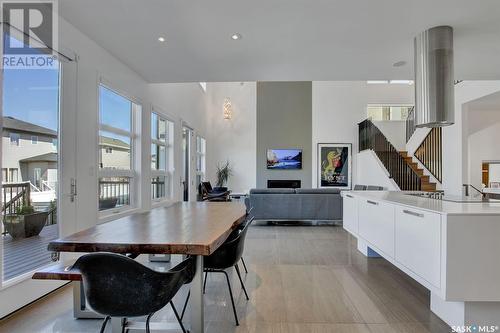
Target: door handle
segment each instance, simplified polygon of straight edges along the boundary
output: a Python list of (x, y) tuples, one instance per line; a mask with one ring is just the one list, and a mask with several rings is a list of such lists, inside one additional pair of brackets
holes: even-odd
[(346, 194), (346, 197), (350, 198), (354, 198), (352, 195)]
[(71, 178), (70, 183), (70, 195), (69, 193), (70, 198), (70, 202), (74, 202), (77, 194), (77, 183), (75, 178)]
[(422, 218), (424, 217), (424, 214), (419, 213), (407, 210), (403, 210), (403, 213), (414, 216)]
[(378, 205), (380, 203), (372, 201), (371, 200), (367, 200), (367, 203), (374, 205)]

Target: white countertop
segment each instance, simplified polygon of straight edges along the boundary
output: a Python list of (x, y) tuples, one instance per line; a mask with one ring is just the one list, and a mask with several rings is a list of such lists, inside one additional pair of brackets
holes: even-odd
[(404, 192), (390, 191), (342, 191), (342, 196), (349, 194), (358, 197), (396, 204), (443, 214), (454, 215), (498, 215), (500, 218), (500, 201), (496, 202), (484, 202), (462, 203), (454, 202), (415, 196), (408, 195)]
[(483, 191), (485, 193), (500, 194), (500, 188), (484, 188)]

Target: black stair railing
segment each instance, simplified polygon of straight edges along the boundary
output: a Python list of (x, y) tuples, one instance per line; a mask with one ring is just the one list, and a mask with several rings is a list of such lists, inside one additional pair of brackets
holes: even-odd
[(440, 182), (442, 182), (442, 131), (441, 127), (432, 128), (432, 129), (425, 138), (415, 152), (414, 155), (435, 178)]
[(421, 181), (420, 177), (410, 166), (379, 129), (373, 124), (371, 120), (368, 119), (358, 124), (359, 136), (359, 151), (370, 149), (374, 151), (400, 189), (406, 191), (417, 191), (421, 190)]

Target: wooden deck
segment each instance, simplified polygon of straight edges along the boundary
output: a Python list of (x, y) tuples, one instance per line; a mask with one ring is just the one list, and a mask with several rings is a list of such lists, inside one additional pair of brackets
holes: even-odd
[(15, 240), (12, 239), (10, 235), (3, 236), (4, 256), (3, 268), (4, 274), (4, 280), (8, 280), (19, 275), (32, 271), (38, 267), (42, 266), (51, 262), (51, 257), (50, 253), (47, 249), (48, 243), (53, 240), (58, 238), (58, 225), (56, 224), (44, 227), (39, 236)]

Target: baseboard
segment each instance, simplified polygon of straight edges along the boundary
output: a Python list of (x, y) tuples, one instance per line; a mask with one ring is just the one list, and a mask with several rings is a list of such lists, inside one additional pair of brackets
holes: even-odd
[(253, 225), (257, 225), (264, 226), (262, 225), (284, 226), (342, 226), (342, 220), (287, 220), (281, 219), (271, 220), (257, 219), (259, 220), (254, 220)]

